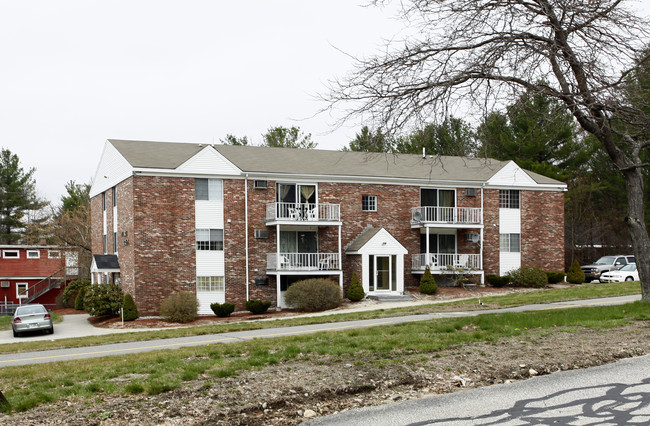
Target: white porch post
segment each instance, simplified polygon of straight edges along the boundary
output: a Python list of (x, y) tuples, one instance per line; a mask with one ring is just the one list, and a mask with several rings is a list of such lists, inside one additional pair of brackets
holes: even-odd
[(342, 254), (341, 233), (341, 227), (339, 224), (338, 229), (338, 259), (339, 279), (339, 283), (341, 291), (342, 296), (343, 294), (343, 281), (342, 260)]
[(281, 284), (280, 280), (281, 280), (279, 271), (280, 267), (280, 225), (276, 223), (276, 300), (276, 306), (279, 307), (281, 306)]
[(424, 263), (425, 268), (424, 268), (426, 271), (426, 265), (430, 264), (429, 263), (430, 255), (430, 228), (428, 227), (426, 227), (426, 252), (425, 265)]

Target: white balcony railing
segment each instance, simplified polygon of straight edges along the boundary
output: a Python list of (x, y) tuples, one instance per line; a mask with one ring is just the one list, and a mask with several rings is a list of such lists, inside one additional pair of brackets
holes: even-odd
[(279, 220), (301, 222), (321, 222), (340, 221), (340, 204), (324, 204), (302, 203), (293, 203), (277, 202), (275, 203), (270, 203), (266, 205), (266, 221), (274, 221)]
[(412, 222), (417, 223), (438, 223), (461, 224), (481, 224), (482, 220), (482, 208), (458, 207), (437, 207), (423, 206), (421, 207), (415, 207), (411, 209), (412, 215)]
[(431, 271), (470, 270), (482, 270), (480, 254), (459, 254), (437, 253), (430, 253), (428, 254), (416, 254), (412, 255), (412, 270), (419, 271), (424, 271), (426, 266), (428, 265)]
[(340, 270), (339, 254), (335, 253), (267, 253), (267, 270), (284, 271), (336, 271)]

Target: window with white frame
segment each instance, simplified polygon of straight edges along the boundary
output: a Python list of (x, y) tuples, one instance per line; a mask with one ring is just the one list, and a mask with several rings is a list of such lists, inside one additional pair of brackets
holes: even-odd
[(218, 179), (201, 179), (197, 178), (195, 181), (195, 192), (196, 200), (204, 200), (215, 201), (222, 200), (222, 194), (223, 190), (222, 185), (222, 181)]
[(223, 276), (197, 276), (197, 292), (225, 292), (225, 281)]
[(223, 251), (223, 229), (196, 229), (196, 246), (197, 250)]
[(16, 297), (19, 299), (23, 299), (28, 297), (28, 283), (16, 283)]
[(362, 210), (365, 211), (377, 211), (377, 197), (373, 195), (363, 195), (362, 198)]
[(500, 208), (504, 208), (519, 209), (520, 207), (520, 190), (499, 190), (499, 196)]
[(3, 250), (3, 258), (10, 259), (16, 259), (20, 258), (19, 251), (17, 250)]
[(49, 250), (48, 253), (48, 258), (61, 258), (61, 251), (57, 250)]
[(521, 241), (520, 234), (500, 234), (500, 248), (501, 252), (521, 252)]
[(28, 259), (39, 259), (40, 257), (40, 250), (27, 250), (26, 255)]

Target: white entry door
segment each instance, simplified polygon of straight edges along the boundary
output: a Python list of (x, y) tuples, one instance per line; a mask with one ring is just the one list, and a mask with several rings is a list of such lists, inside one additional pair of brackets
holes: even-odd
[(375, 256), (375, 291), (390, 291), (392, 287), (392, 276), (393, 278), (391, 256)]

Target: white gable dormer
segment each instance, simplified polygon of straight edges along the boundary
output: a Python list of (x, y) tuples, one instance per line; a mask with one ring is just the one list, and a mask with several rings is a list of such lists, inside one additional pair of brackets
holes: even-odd
[(176, 171), (186, 174), (202, 174), (225, 175), (241, 175), (241, 170), (217, 151), (211, 146), (211, 145), (207, 145), (205, 148), (179, 166)]
[(488, 186), (537, 186), (537, 183), (520, 167), (513, 161), (510, 161), (500, 170), (487, 181)]
[(102, 153), (99, 164), (92, 182), (90, 193), (91, 198), (105, 191), (131, 176), (133, 172), (133, 168), (129, 162), (122, 155), (109, 141), (106, 141)]

